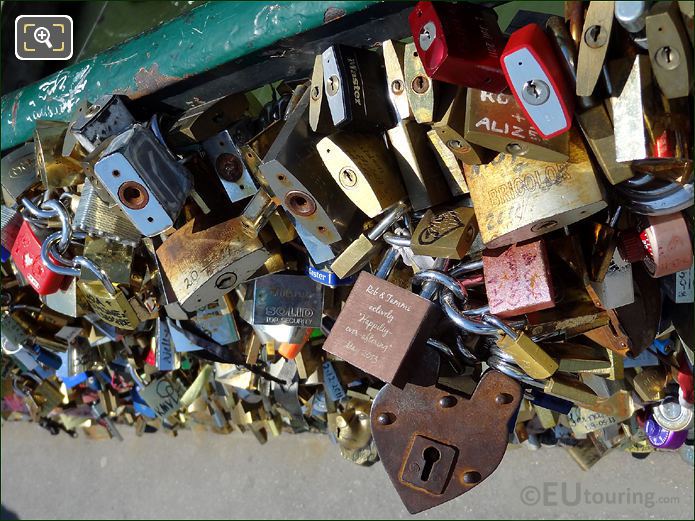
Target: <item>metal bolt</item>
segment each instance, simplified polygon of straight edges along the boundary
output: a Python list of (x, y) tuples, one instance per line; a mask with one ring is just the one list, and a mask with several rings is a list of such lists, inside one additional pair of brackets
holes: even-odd
[(297, 190), (292, 190), (285, 195), (285, 205), (295, 214), (306, 217), (314, 214), (317, 208), (316, 203), (312, 197), (305, 193)]
[(496, 396), (495, 401), (498, 405), (503, 405), (511, 403), (513, 401), (513, 397), (510, 394), (506, 393), (501, 393)]
[(599, 48), (607, 44), (608, 38), (608, 32), (602, 26), (598, 25), (591, 25), (586, 31), (584, 35), (584, 39), (587, 45), (591, 48)]
[(216, 169), (219, 176), (223, 179), (230, 182), (237, 182), (241, 177), (243, 173), (243, 164), (240, 159), (236, 155), (228, 153), (223, 153), (216, 159)]
[(97, 114), (101, 108), (101, 106), (97, 104), (94, 104), (89, 107), (86, 112), (85, 115), (90, 118)]
[(413, 92), (420, 94), (424, 94), (429, 88), (429, 80), (426, 76), (418, 75), (413, 80), (411, 85)]
[(528, 81), (525, 83), (522, 89), (522, 97), (528, 104), (536, 106), (544, 103), (550, 98), (550, 88), (544, 81), (536, 79)]
[(680, 64), (680, 55), (677, 50), (672, 48), (668, 46), (665, 46), (658, 49), (655, 54), (655, 60), (657, 64), (662, 68), (668, 70), (672, 70), (677, 68)]
[(463, 478), (464, 483), (469, 484), (474, 484), (480, 482), (482, 478), (479, 472), (474, 471), (471, 471), (464, 473)]
[(339, 92), (340, 86), (340, 79), (335, 75), (329, 76), (328, 84), (326, 89), (328, 96), (333, 96)]
[(443, 408), (450, 408), (455, 406), (457, 402), (456, 398), (454, 396), (448, 395), (443, 397), (439, 399), (439, 405)]
[(381, 413), (377, 418), (377, 422), (381, 425), (388, 425), (392, 424), (395, 420), (395, 418), (393, 414), (386, 412), (388, 413)]
[(522, 155), (526, 152), (523, 146), (518, 143), (509, 143), (505, 148), (507, 152), (508, 153), (515, 156), (516, 155)]
[(358, 178), (356, 173), (352, 169), (348, 168), (344, 168), (339, 174), (339, 181), (342, 186), (346, 188), (354, 187), (357, 183)]

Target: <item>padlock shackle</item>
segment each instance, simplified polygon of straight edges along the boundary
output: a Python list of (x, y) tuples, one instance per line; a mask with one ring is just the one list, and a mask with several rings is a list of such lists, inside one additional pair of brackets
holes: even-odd
[(496, 336), (498, 333), (498, 328), (469, 319), (463, 313), (455, 304), (454, 293), (447, 288), (440, 292), (439, 302), (448, 318), (458, 327), (469, 333), (490, 336)]
[(367, 232), (367, 238), (373, 241), (379, 238), (408, 210), (409, 206), (404, 201), (399, 201), (389, 210), (382, 217), (372, 229)]
[(418, 284), (424, 282), (434, 282), (444, 286), (450, 290), (455, 296), (465, 304), (467, 300), (467, 297), (458, 283), (454, 278), (447, 274), (436, 270), (422, 270), (414, 275), (411, 280), (412, 285)]

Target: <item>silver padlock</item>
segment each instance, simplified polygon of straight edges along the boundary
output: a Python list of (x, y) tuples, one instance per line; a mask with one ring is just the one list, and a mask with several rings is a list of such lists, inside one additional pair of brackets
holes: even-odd
[(106, 95), (101, 97), (79, 115), (71, 126), (70, 130), (83, 148), (90, 153), (102, 142), (109, 137), (118, 135), (134, 124), (135, 120), (126, 107), (121, 96), (113, 95)]
[(323, 308), (323, 286), (302, 275), (292, 275), (276, 274), (257, 278), (254, 282), (254, 302), (253, 325), (284, 325), (304, 327), (320, 327)]
[(112, 198), (123, 210), (127, 216), (142, 235), (149, 237), (160, 234), (172, 226), (192, 188), (192, 179), (190, 173), (172, 157), (169, 152), (146, 127), (136, 124), (109, 142), (94, 165), (94, 173)]
[(243, 160), (242, 155), (229, 130), (224, 130), (203, 142), (203, 147), (230, 201), (235, 202), (254, 195), (258, 190)]
[(604, 279), (601, 283), (595, 282), (590, 283), (604, 309), (613, 309), (633, 303), (635, 299), (632, 272), (632, 265), (623, 259), (616, 249)]

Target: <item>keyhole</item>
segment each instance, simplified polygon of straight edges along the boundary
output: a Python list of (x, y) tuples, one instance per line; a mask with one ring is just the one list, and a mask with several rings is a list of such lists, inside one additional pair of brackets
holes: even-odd
[(338, 93), (340, 86), (340, 82), (339, 78), (335, 75), (331, 75), (329, 79), (327, 87), (327, 95), (332, 96)]
[(421, 481), (428, 481), (431, 474), (432, 469), (434, 465), (440, 458), (440, 452), (434, 447), (431, 446), (426, 448), (423, 452), (423, 456), (425, 463), (421, 476)]
[(426, 92), (429, 88), (429, 80), (426, 76), (418, 75), (413, 80), (411, 84), (412, 89), (416, 94), (422, 94)]
[(584, 39), (587, 45), (592, 48), (597, 48), (601, 47), (607, 43), (608, 38), (608, 33), (602, 26), (598, 25), (593, 25), (586, 30), (584, 37)]

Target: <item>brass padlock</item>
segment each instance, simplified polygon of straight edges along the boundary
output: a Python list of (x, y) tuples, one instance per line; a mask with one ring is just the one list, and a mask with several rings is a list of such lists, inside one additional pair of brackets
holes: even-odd
[(394, 159), (385, 146), (383, 139), (375, 135), (340, 132), (324, 138), (315, 145), (327, 169), (339, 187), (352, 202), (369, 217), (373, 218), (406, 196)]
[(439, 169), (436, 158), (429, 146), (425, 128), (413, 121), (406, 120), (399, 122), (397, 126), (388, 130), (387, 134), (392, 150), (396, 157), (412, 208), (416, 211), (426, 209), (449, 200), (451, 196), (444, 178)]
[(577, 64), (576, 96), (591, 96), (599, 77), (608, 50), (614, 16), (614, 2), (610, 1), (603, 2), (593, 2), (589, 4), (582, 32), (582, 37), (579, 43), (579, 52)]
[(564, 133), (547, 140), (541, 138), (524, 115), (513, 96), (493, 93), (469, 88), (466, 99), (464, 139), (468, 142), (489, 149), (524, 158), (550, 162), (560, 162), (567, 161), (569, 156), (568, 145), (569, 133)]
[(328, 134), (334, 129), (327, 97), (324, 92), (324, 83), (323, 60), (322, 55), (319, 54), (315, 57), (310, 86), (309, 117), (309, 125), (313, 131), (322, 134)]
[(492, 162), (486, 165), (476, 165), (465, 169), (466, 178), (474, 205), (483, 241), (487, 247), (494, 248), (529, 239), (571, 224), (587, 217), (606, 207), (603, 191), (583, 143), (576, 132), (572, 132), (569, 161), (561, 164), (530, 160), (524, 157), (501, 154)]
[(406, 48), (406, 44), (395, 40), (387, 40), (382, 43), (382, 52), (385, 66), (387, 95), (393, 106), (398, 119), (410, 119), (413, 115), (406, 91), (406, 87), (404, 71), (404, 65)]
[(461, 163), (442, 139), (438, 132), (434, 130), (430, 130), (426, 132), (438, 163), (451, 192), (455, 197), (469, 193), (463, 172)]
[(80, 162), (82, 158), (80, 153), (75, 151), (72, 156), (63, 157), (63, 146), (68, 127), (65, 123), (50, 121), (37, 121), (34, 133), (34, 139), (37, 170), (45, 188), (51, 190), (56, 188), (80, 185), (84, 180), (83, 168)]
[(418, 224), (410, 241), (410, 247), (416, 255), (425, 255), (442, 258), (461, 259), (467, 254), (478, 232), (478, 228), (474, 210), (467, 207), (460, 207), (436, 212), (428, 210)]
[(189, 221), (170, 236), (156, 251), (164, 275), (168, 279), (176, 299), (185, 311), (192, 312), (214, 301), (240, 284), (248, 280), (264, 263), (270, 257), (270, 253), (259, 239), (250, 237), (247, 233), (239, 218), (224, 220), (212, 215), (201, 215)]

